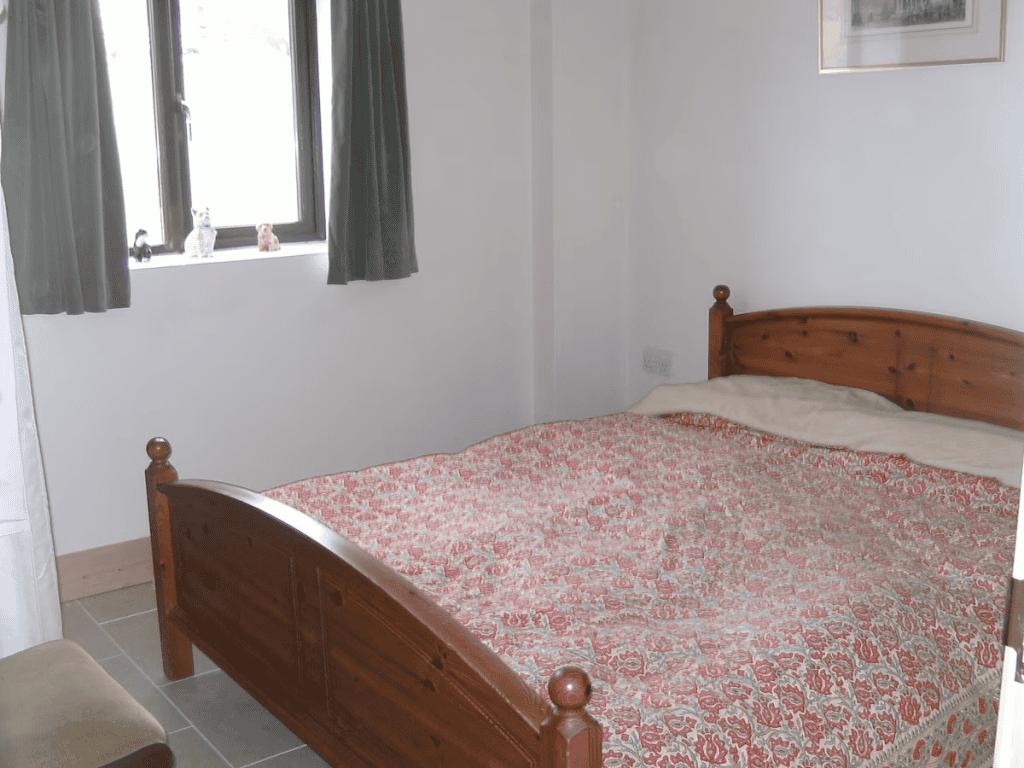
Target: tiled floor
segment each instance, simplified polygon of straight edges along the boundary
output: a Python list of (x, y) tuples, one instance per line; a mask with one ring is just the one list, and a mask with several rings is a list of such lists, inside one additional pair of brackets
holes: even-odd
[(198, 650), (194, 650), (196, 675), (173, 683), (162, 674), (154, 586), (150, 583), (64, 603), (61, 607), (65, 637), (77, 641), (117, 680), (164, 725), (178, 768), (241, 768), (248, 765), (263, 768), (321, 768), (328, 765)]

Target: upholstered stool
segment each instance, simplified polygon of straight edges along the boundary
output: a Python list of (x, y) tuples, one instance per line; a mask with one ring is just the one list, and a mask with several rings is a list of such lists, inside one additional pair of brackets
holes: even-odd
[(111, 676), (75, 642), (58, 640), (25, 650), (0, 660), (0, 768), (98, 768), (103, 765), (118, 768), (170, 768), (175, 761), (166, 741), (166, 733), (158, 721), (120, 686)]

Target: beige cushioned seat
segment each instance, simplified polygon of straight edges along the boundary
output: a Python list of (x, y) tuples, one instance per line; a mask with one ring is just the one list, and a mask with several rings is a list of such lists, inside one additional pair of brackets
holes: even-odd
[(155, 768), (173, 765), (173, 756), (166, 742), (166, 734), (159, 722), (78, 645), (72, 641), (58, 640), (25, 650), (0, 660), (0, 768), (98, 768), (102, 766)]

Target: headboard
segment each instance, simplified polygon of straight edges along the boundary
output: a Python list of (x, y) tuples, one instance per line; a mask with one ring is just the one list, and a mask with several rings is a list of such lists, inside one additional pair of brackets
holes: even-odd
[(709, 378), (737, 374), (751, 374), (805, 378), (875, 391), (907, 409), (977, 420), (1024, 431), (1024, 333), (951, 317), (887, 309), (844, 307), (794, 308), (735, 314), (728, 302), (731, 289), (721, 284), (713, 289), (716, 302), (709, 312)]

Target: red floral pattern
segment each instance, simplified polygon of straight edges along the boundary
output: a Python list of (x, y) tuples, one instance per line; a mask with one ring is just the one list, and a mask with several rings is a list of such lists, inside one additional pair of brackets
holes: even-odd
[(560, 664), (581, 664), (596, 681), (590, 709), (605, 727), (606, 766), (742, 766), (759, 767), (979, 765), (992, 762), (1000, 661), (998, 635), (1011, 559), (1019, 492), (997, 482), (915, 464), (905, 458), (810, 446), (704, 415), (683, 414), (662, 418), (620, 414), (579, 422), (541, 425), (491, 439), (456, 455), (440, 455), (295, 483), (266, 494), (314, 516), (401, 572), (483, 639), (539, 691)]

